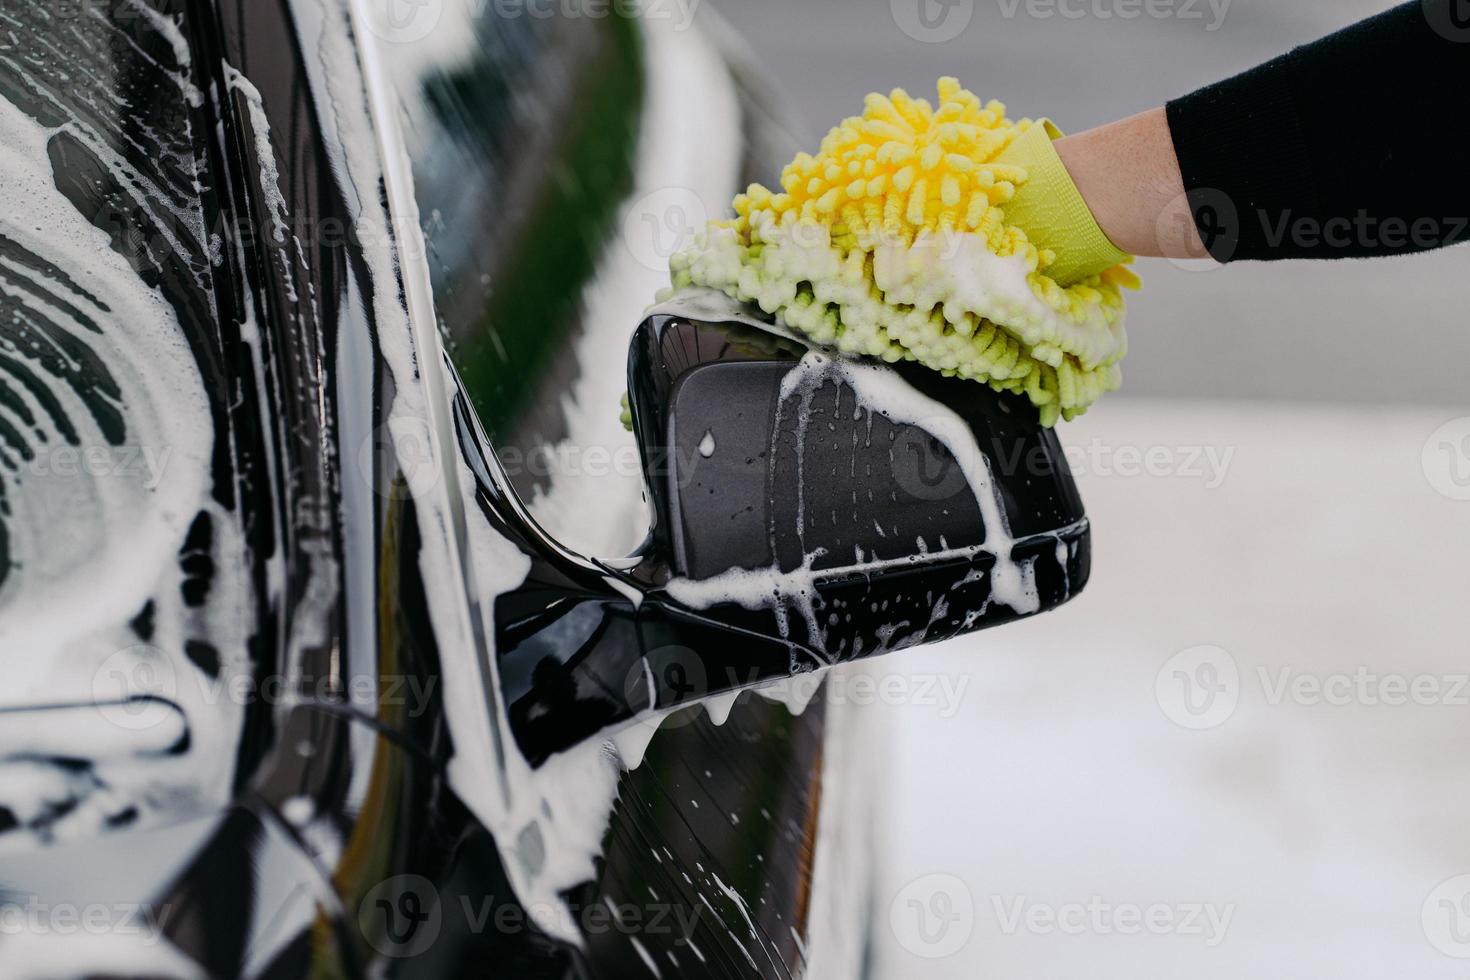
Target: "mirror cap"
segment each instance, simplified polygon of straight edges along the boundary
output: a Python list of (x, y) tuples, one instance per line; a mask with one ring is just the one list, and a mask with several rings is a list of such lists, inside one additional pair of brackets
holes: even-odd
[(796, 670), (948, 638), (1055, 608), (1082, 590), (1090, 570), (1089, 525), (1061, 446), (1027, 399), (906, 363), (848, 360), (786, 334), (748, 309), (717, 297), (668, 303), (652, 311), (636, 333), (630, 353), (630, 403), (653, 511), (654, 600), (688, 631), (696, 621), (775, 641), (787, 649)]

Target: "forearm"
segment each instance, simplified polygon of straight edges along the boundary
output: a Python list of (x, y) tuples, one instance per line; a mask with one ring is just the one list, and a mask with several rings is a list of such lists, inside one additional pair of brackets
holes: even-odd
[(1161, 257), (1202, 258), (1207, 254), (1190, 209), (1164, 110), (1160, 108), (1056, 141), (1056, 150), (1105, 234), (1117, 247), (1134, 255)]
[(1059, 141), (1056, 147), (1105, 233), (1120, 247), (1137, 254), (1197, 258), (1206, 246), (1217, 259), (1333, 258), (1419, 251), (1470, 238), (1470, 102), (1463, 93), (1470, 78), (1470, 43), (1453, 42), (1452, 0), (1410, 3), (1153, 111)]

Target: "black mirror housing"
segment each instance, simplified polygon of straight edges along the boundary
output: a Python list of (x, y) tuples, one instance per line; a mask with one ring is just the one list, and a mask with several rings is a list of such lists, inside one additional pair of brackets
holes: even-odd
[(705, 304), (657, 308), (639, 327), (630, 352), (630, 405), (643, 458), (652, 511), (658, 600), (688, 616), (714, 621), (786, 644), (796, 665), (818, 666), (944, 639), (1056, 608), (1083, 588), (1090, 569), (1089, 526), (1061, 446), (1027, 400), (910, 364), (857, 363), (822, 352), (735, 307)]
[(463, 396), (456, 400), (457, 427), (475, 465), (478, 505), (500, 534), (517, 543), (532, 563), (524, 583), (496, 599), (494, 647), (509, 724), (522, 755), (534, 766), (575, 744), (648, 715), (834, 664), (949, 638), (1051, 610), (1078, 594), (1090, 571), (1089, 525), (1061, 447), (1027, 400), (911, 365), (851, 361), (828, 355), (717, 295), (717, 301), (669, 303), (650, 312), (633, 337), (629, 357), (629, 400), (653, 517), (649, 543), (632, 559), (599, 561), (573, 553), (544, 533), (520, 504)]

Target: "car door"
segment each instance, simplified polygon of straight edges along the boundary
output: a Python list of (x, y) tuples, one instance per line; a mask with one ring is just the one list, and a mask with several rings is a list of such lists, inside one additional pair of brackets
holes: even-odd
[[(392, 89), (398, 134), (410, 164), (439, 334), (477, 421), (520, 499), (548, 534), (583, 554), (614, 557), (630, 553), (649, 531), (638, 447), (617, 420), (629, 339), (656, 291), (667, 284), (667, 259), (753, 175), (772, 171), (793, 142), (759, 96), (761, 81), (729, 50), (675, 16), (534, 16), (527, 7), (477, 18), (448, 7), (430, 24), (381, 24), (371, 39)], [(546, 758), (516, 759), (521, 792), (542, 798), (549, 816), (528, 826), (534, 855), (520, 871), (523, 900), (547, 907), (564, 900), (588, 976), (804, 976), (822, 795), (825, 708), (811, 683), (800, 700), (746, 694), (629, 725)], [(611, 629), (599, 609), (560, 620), (545, 656), (567, 659)], [(642, 669), (606, 683), (643, 685)]]

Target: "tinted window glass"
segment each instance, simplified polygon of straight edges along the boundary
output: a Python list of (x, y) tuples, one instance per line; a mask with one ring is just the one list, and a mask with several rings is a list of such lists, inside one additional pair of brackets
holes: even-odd
[[(491, 16), (492, 9), (459, 25), (440, 24), (430, 38), (416, 44), (384, 46), (385, 62), (397, 77), (405, 136), (411, 158), (441, 327), (453, 359), (485, 427), (499, 446), (528, 450), (562, 435), (557, 398), (573, 370), (566, 355), (568, 340), (578, 331), (584, 286), (591, 279), (620, 204), (630, 188), (642, 90), (641, 43), (637, 22), (622, 18)], [(529, 494), (539, 474), (512, 466), (512, 477)]]

